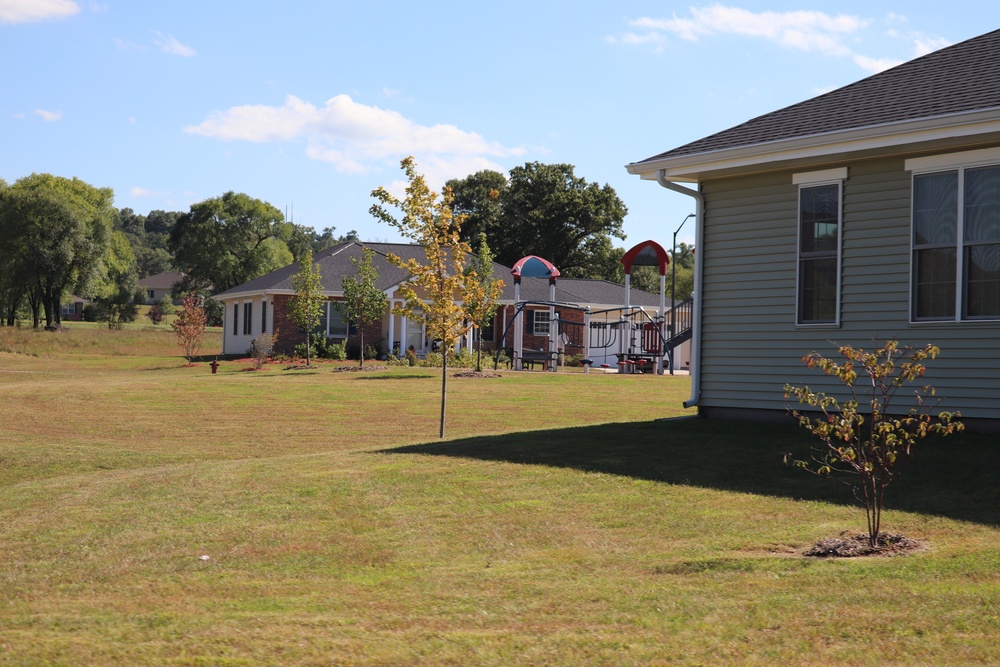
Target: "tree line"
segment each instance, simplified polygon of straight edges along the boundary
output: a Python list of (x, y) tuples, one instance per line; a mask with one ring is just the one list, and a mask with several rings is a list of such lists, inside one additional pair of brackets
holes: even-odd
[[(135, 303), (144, 301), (138, 279), (172, 269), (186, 274), (176, 296), (194, 291), (209, 297), (344, 241), (360, 240), (354, 230), (339, 236), (331, 226), (321, 232), (287, 220), (277, 207), (243, 193), (230, 192), (192, 205), (187, 212), (155, 210), (146, 215), (114, 207), (112, 189), (92, 186), (79, 179), (34, 173), (11, 184), (0, 182), (0, 322), (10, 325), (29, 317), (34, 327), (59, 328), (62, 303), (73, 294), (92, 301), (99, 318), (113, 327), (135, 315)], [(461, 240), (476, 248), (483, 237), (499, 263), (510, 266), (525, 255), (539, 255), (554, 263), (565, 276), (623, 281), (621, 259), (625, 249), (614, 246), (614, 239), (624, 240), (623, 221), (628, 210), (611, 186), (591, 183), (575, 175), (573, 165), (530, 162), (504, 173), (486, 170), (448, 182), (455, 214), (467, 217), (460, 233)], [(692, 248), (683, 244), (677, 258), (678, 298), (690, 292)], [(647, 267), (638, 267), (632, 278), (633, 287), (659, 292), (658, 275)]]
[(177, 286), (175, 297), (194, 291), (207, 297), (286, 265), (308, 252), (317, 252), (341, 242), (358, 239), (357, 232), (336, 236), (333, 226), (320, 231), (285, 221), (281, 212), (266, 202), (233, 192), (192, 205), (187, 213), (155, 210), (144, 216), (129, 208), (115, 209), (112, 189), (95, 187), (77, 178), (67, 178), (44, 174), (33, 174), (9, 184), (0, 179), (0, 311), (0, 324), (13, 325), (23, 319), (30, 319), (34, 328), (58, 329), (62, 320), (62, 304), (74, 295), (91, 301), (95, 318), (116, 327), (135, 318), (138, 304), (146, 300), (138, 282), (142, 277), (173, 269), (185, 273), (185, 280)]

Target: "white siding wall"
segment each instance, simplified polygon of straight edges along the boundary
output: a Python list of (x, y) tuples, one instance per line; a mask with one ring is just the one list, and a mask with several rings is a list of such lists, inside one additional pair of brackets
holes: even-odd
[[(262, 305), (265, 300), (267, 301), (267, 332), (273, 332), (273, 302), (269, 299), (258, 296), (251, 298), (236, 300), (228, 300), (224, 302), (223, 341), (223, 353), (228, 355), (233, 354), (245, 354), (249, 352), (252, 339), (261, 332), (261, 320), (264, 313)], [(244, 334), (245, 303), (252, 303), (250, 334)], [(236, 309), (238, 320), (234, 330), (234, 308)]]

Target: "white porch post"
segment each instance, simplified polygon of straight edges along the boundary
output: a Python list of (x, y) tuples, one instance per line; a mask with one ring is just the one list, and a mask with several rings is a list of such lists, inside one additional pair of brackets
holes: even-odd
[[(393, 301), (389, 299), (388, 303), (389, 315), (389, 319), (387, 349), (388, 347), (387, 353), (390, 357), (394, 352), (393, 348), (395, 329), (395, 316), (392, 312), (393, 306)], [(403, 352), (400, 349), (400, 354)]]
[[(524, 313), (523, 308), (521, 312), (522, 316), (521, 321), (517, 321), (517, 310), (515, 310), (514, 325), (514, 333), (513, 352), (514, 356), (513, 363), (513, 369), (518, 371), (522, 370), (522, 363), (521, 359), (523, 343)], [(518, 275), (515, 279), (514, 291), (515, 309), (520, 300), (520, 278)]]

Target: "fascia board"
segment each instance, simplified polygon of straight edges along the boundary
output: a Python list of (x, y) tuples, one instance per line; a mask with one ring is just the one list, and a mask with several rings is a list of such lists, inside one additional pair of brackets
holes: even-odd
[(735, 148), (630, 164), (626, 166), (628, 172), (645, 180), (656, 180), (661, 169), (668, 180), (678, 182), (697, 182), (701, 173), (752, 167), (779, 161), (807, 159), (882, 148), (889, 148), (922, 142), (1000, 132), (1000, 109), (991, 109), (978, 112), (874, 126)]

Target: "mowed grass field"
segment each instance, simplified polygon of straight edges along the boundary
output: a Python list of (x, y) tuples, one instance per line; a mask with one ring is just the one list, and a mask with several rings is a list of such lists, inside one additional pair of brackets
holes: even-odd
[(783, 452), (807, 453), (810, 441), (794, 426), (717, 423), (694, 418), (680, 405), (691, 393), (687, 377), (502, 372), (499, 379), (450, 378), (447, 440), (436, 439), (441, 375), (430, 368), (335, 374), (329, 364), (302, 371), (271, 363), (260, 373), (228, 360), (214, 376), (205, 362), (185, 368), (168, 330), (136, 326), (119, 332), (80, 327), (56, 334), (0, 328), (0, 665), (971, 665), (1000, 663), (1000, 444), (995, 437), (967, 435), (923, 446), (890, 493), (885, 528), (926, 542), (923, 552), (901, 557), (819, 560), (800, 555), (817, 540), (864, 527), (847, 488), (782, 465)]

